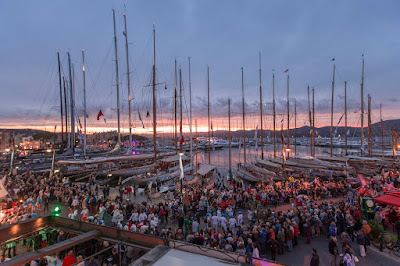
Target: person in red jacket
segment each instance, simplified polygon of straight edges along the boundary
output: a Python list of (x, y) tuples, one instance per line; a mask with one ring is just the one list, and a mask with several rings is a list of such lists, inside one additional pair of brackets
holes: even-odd
[(62, 263), (62, 266), (69, 266), (75, 264), (76, 262), (74, 255), (73, 249), (72, 251), (71, 249), (68, 253), (68, 254), (64, 259)]

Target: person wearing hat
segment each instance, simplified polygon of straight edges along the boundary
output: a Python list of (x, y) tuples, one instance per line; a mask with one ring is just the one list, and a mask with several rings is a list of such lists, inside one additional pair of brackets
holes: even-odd
[(230, 215), (230, 217), (228, 221), (229, 225), (230, 232), (231, 230), (234, 234), (235, 233), (236, 225), (236, 220), (233, 215)]
[(237, 224), (241, 227), (243, 224), (243, 216), (242, 211), (239, 211), (239, 213), (237, 217)]

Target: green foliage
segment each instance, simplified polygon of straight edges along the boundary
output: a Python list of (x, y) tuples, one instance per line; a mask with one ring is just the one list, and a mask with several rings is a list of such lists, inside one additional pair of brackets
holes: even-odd
[(41, 139), (45, 140), (49, 140), (53, 139), (53, 137), (54, 133), (48, 132), (39, 132), (41, 133), (37, 133), (33, 135), (34, 140), (41, 140)]
[[(135, 141), (146, 141), (147, 139), (148, 138), (139, 135), (133, 134), (132, 135), (132, 140)], [(128, 141), (129, 139), (129, 135), (126, 135), (122, 136), (122, 141)]]
[(378, 238), (380, 234), (384, 232), (384, 229), (381, 223), (379, 223), (374, 220), (371, 220), (368, 222), (371, 228), (370, 236), (373, 238)]

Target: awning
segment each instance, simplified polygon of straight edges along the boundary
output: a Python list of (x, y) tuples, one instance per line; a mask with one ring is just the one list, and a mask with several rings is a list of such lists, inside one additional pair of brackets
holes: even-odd
[(386, 194), (386, 195), (374, 198), (375, 202), (376, 202), (388, 205), (397, 206), (395, 207), (400, 207), (400, 194), (396, 193), (388, 193), (390, 194)]
[(201, 164), (199, 170), (198, 169), (197, 174), (199, 174), (203, 176), (207, 174), (211, 171), (217, 167), (215, 165), (205, 164)]

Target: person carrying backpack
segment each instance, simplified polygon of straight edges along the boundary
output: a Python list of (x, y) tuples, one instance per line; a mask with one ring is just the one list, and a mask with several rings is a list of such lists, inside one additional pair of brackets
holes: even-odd
[(362, 230), (360, 230), (359, 232), (358, 230), (356, 241), (359, 246), (360, 251), (360, 255), (361, 257), (365, 257), (366, 256), (365, 247), (365, 236)]
[(332, 237), (336, 237), (337, 235), (337, 228), (335, 222), (332, 222), (329, 228), (329, 235)]

